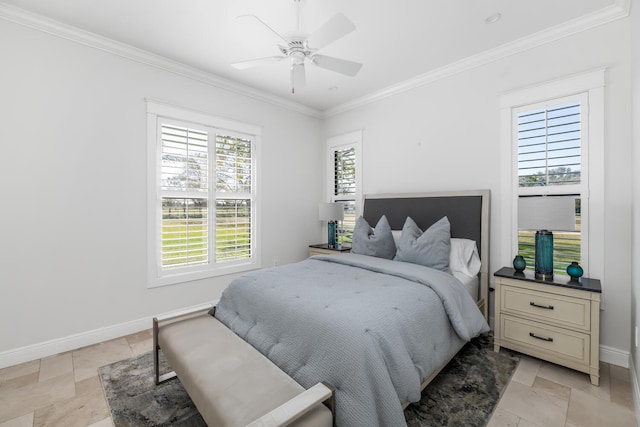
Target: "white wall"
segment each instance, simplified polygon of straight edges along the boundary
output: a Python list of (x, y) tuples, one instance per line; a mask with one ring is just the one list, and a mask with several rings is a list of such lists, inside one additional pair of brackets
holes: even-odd
[(0, 357), (16, 350), (146, 318), (152, 315), (215, 300), (231, 278), (224, 277), (152, 289), (147, 289), (146, 268), (147, 245), (146, 226), (146, 97), (263, 127), (259, 187), (261, 202), (261, 234), (263, 266), (295, 261), (306, 257), (308, 244), (316, 242), (322, 233), (317, 217), (317, 204), (322, 198), (323, 151), (319, 120), (202, 83), (61, 38), (0, 20), (0, 159), (0, 191)]
[(629, 231), (631, 224), (631, 167), (630, 60), (630, 21), (626, 19), (609, 24), (457, 74), (392, 97), (335, 116), (325, 121), (323, 129), (327, 137), (354, 129), (364, 128), (363, 148), (364, 168), (363, 193), (428, 191), (488, 188), (492, 191), (491, 252), (491, 272), (511, 263), (513, 254), (494, 243), (502, 241), (501, 195), (500, 134), (499, 97), (503, 93), (601, 67), (607, 66), (605, 95), (606, 99), (605, 212), (606, 218), (605, 277), (601, 277), (605, 291), (606, 310), (602, 312), (601, 345), (612, 349), (613, 354), (628, 357), (630, 329), (631, 240)]
[(631, 14), (632, 42), (631, 48), (632, 64), (632, 135), (633, 139), (632, 156), (633, 183), (632, 230), (632, 266), (631, 329), (630, 339), (632, 351), (632, 365), (634, 369), (634, 392), (636, 407), (636, 413), (640, 413), (640, 391), (639, 387), (640, 379), (640, 354), (635, 344), (635, 328), (640, 326), (640, 272), (638, 268), (640, 264), (640, 119), (640, 63), (640, 3), (636, 2), (632, 5)]

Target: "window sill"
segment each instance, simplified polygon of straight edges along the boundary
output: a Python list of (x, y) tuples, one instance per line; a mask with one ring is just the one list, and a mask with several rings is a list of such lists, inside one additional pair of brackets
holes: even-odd
[(247, 272), (261, 268), (259, 261), (252, 261), (239, 264), (235, 264), (222, 267), (218, 266), (215, 268), (210, 269), (186, 272), (177, 272), (173, 274), (165, 274), (160, 277), (153, 277), (150, 273), (147, 288), (153, 288), (181, 284), (193, 281), (239, 273)]

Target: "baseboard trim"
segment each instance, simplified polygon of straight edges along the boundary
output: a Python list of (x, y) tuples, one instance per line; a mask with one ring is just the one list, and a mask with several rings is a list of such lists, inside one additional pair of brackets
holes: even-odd
[[(39, 343), (7, 351), (0, 353), (0, 369), (65, 352), (75, 350), (90, 345), (136, 333), (148, 329), (152, 329), (152, 316), (97, 329)], [(218, 303), (217, 301), (180, 309), (180, 310), (204, 308), (209, 305)], [(169, 313), (161, 313), (164, 315)]]
[(152, 328), (152, 318), (149, 317), (89, 331), (61, 338), (43, 342), (0, 353), (0, 368), (3, 368), (69, 351), (75, 350), (82, 347), (117, 338)]
[[(0, 369), (3, 368), (73, 350), (90, 345), (136, 333), (151, 328), (153, 316), (93, 330), (20, 348), (0, 353)], [(626, 368), (630, 368), (630, 353), (614, 348), (600, 345), (600, 361)], [(203, 308), (211, 304), (216, 305), (218, 300), (161, 314), (165, 315), (178, 311)], [(490, 318), (490, 323), (493, 324), (493, 318)], [(635, 384), (634, 393), (637, 389), (637, 384)]]
[(600, 361), (625, 368), (629, 368), (630, 352), (614, 348), (608, 346), (600, 345)]

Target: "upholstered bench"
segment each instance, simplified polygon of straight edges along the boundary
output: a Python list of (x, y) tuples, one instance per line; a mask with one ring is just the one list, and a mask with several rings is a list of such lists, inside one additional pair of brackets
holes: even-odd
[[(177, 376), (209, 427), (266, 426), (281, 426), (288, 425), (322, 427), (332, 427), (334, 418), (333, 411), (321, 403), (325, 402), (333, 409), (334, 389), (325, 383), (319, 383), (306, 390), (254, 348), (213, 317), (215, 308), (205, 308), (194, 311), (190, 311), (154, 318), (153, 323), (155, 380), (158, 384)], [(158, 359), (160, 349), (174, 371), (160, 376)]]

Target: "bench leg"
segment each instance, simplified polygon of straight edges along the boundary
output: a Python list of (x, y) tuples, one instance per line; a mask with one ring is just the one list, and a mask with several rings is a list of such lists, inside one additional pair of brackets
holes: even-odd
[(154, 372), (155, 384), (158, 385), (177, 376), (174, 371), (161, 375), (160, 376), (159, 361), (159, 355), (160, 347), (158, 341), (158, 330), (159, 332), (158, 322), (157, 318), (153, 318), (153, 347), (154, 349), (153, 354)]

